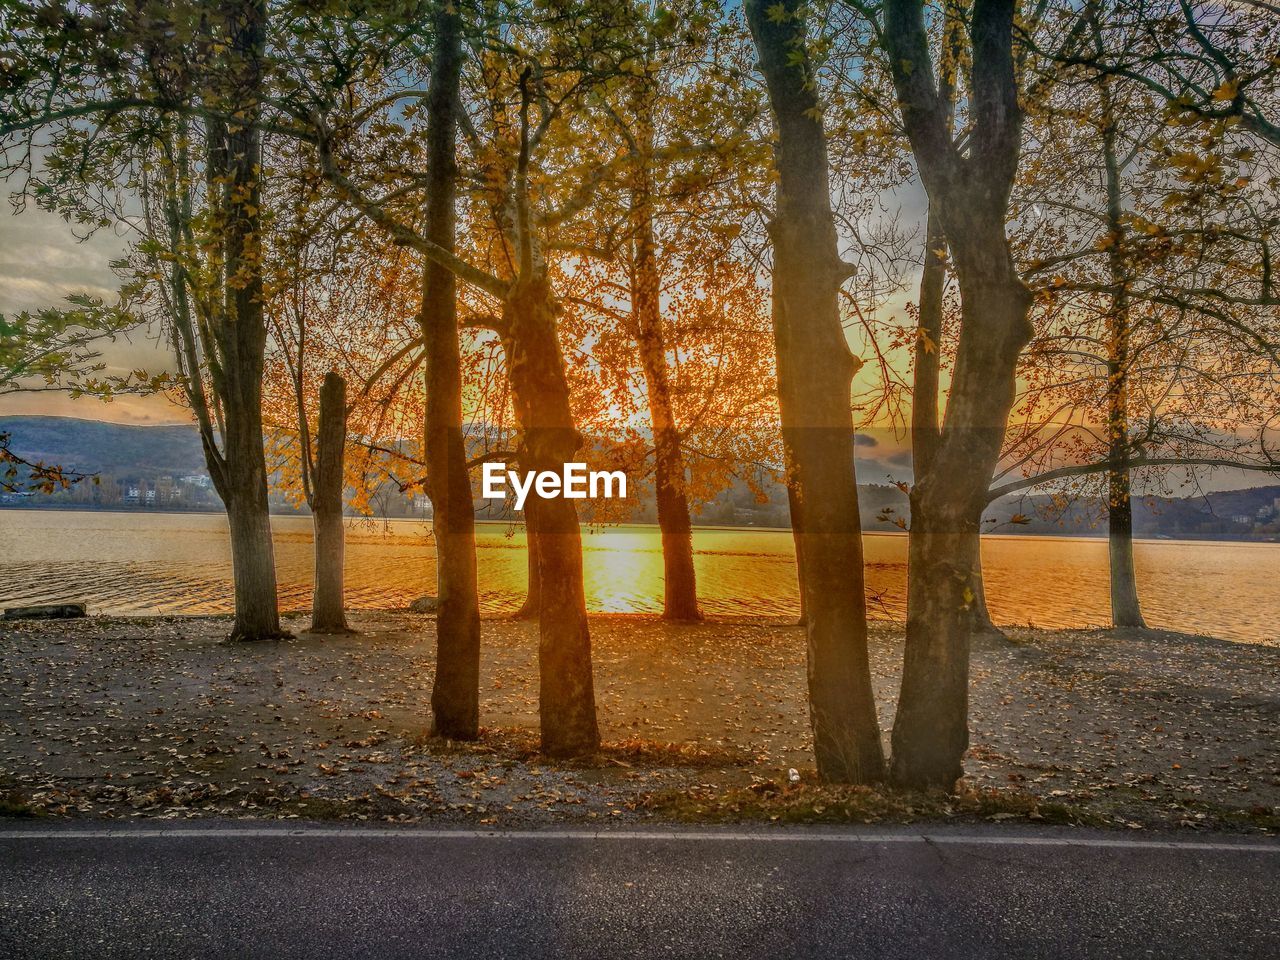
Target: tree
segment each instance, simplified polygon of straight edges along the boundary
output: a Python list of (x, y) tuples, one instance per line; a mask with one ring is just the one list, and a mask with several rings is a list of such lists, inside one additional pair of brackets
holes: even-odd
[(311, 632), (333, 634), (351, 632), (346, 620), (344, 596), (344, 566), (345, 538), (343, 524), (344, 455), (347, 438), (347, 417), (346, 382), (335, 370), (325, 376), (320, 392), (312, 503), (315, 533), (314, 538), (315, 566)]
[(773, 314), (780, 408), (807, 638), (810, 713), (819, 775), (829, 782), (871, 783), (883, 778), (884, 760), (869, 670), (860, 519), (854, 463), (854, 433), (850, 398), (852, 381), (859, 363), (850, 350), (841, 327), (838, 292), (850, 271), (839, 255), (828, 187), (829, 163), (820, 107), (808, 56), (804, 7), (799, 2), (747, 0), (746, 11), (759, 54), (777, 130), (777, 210), (770, 230), (773, 248)]
[(893, 732), (892, 778), (901, 786), (951, 789), (963, 772), (963, 757), (968, 744), (968, 665), (980, 523), (1014, 397), (1017, 359), (1032, 333), (1028, 315), (1033, 298), (1016, 271), (1006, 233), (1009, 199), (1020, 158), (1022, 115), (1014, 66), (1014, 3), (1010, 0), (975, 0), (969, 22), (972, 51), (967, 152), (952, 137), (949, 104), (938, 82), (930, 48), (923, 1), (885, 0), (882, 30), (902, 119), (920, 175), (947, 240), (962, 299), (956, 359), (943, 423), (926, 470), (917, 466), (912, 488), (908, 578), (908, 617), (903, 678)]
[[(602, 181), (621, 161), (588, 166), (575, 148), (548, 155), (554, 145), (573, 144), (571, 121), (598, 77), (616, 72), (611, 45), (618, 40), (619, 21), (612, 6), (593, 5), (589, 11), (569, 3), (540, 12), (502, 8), (508, 18), (498, 26), (481, 25), (475, 36), (491, 47), (478, 57), (476, 108), (464, 124), (483, 177), (471, 201), (490, 214), (489, 223), (471, 239), (481, 256), (469, 259), (444, 249), (401, 215), (408, 190), (387, 189), (385, 170), (367, 177), (351, 148), (370, 112), (353, 117), (294, 108), (295, 119), (308, 124), (321, 166), (343, 200), (400, 242), (452, 273), (485, 301), (485, 322), (502, 340), (520, 439), (520, 461), (525, 470), (561, 472), (583, 441), (576, 425), (557, 326), (559, 308), (553, 287), (547, 234), (568, 231)], [(527, 522), (537, 544), (541, 601), (539, 611), (542, 742), (546, 753), (568, 755), (594, 750), (599, 742), (582, 577), (581, 536), (574, 504), (567, 499), (532, 497), (526, 508)], [(587, 17), (577, 34), (553, 29), (562, 18), (576, 13)], [(398, 90), (376, 100), (386, 110), (421, 94)]]
[[(1021, 421), (1006, 445), (1006, 463), (995, 480), (992, 497), (1042, 484), (1056, 485), (1064, 499), (1098, 488), (1107, 515), (1113, 624), (1144, 627), (1133, 558), (1132, 489), (1135, 474), (1149, 486), (1162, 484), (1171, 467), (1230, 466), (1274, 471), (1277, 462), (1266, 453), (1268, 425), (1276, 414), (1265, 385), (1276, 377), (1273, 262), (1268, 236), (1274, 216), (1274, 186), (1268, 182), (1267, 141), (1233, 115), (1216, 118), (1178, 109), (1162, 112), (1160, 94), (1137, 73), (1163, 72), (1169, 50), (1150, 35), (1151, 24), (1126, 6), (1090, 3), (1076, 14), (1080, 44), (1047, 55), (1032, 113), (1035, 156), (1018, 191), (1020, 208), (1037, 212), (1019, 228), (1019, 258), (1028, 281), (1039, 288), (1041, 328), (1024, 365)], [(1218, 36), (1227, 35), (1231, 20), (1205, 14)], [(1080, 185), (1070, 197), (1061, 196), (1063, 180)], [(1265, 88), (1264, 74), (1254, 74), (1250, 90)]]
[[(139, 298), (147, 288), (166, 316), (185, 395), (197, 419), (211, 477), (228, 511), (236, 592), (233, 639), (253, 640), (280, 637), (261, 419), (261, 390), (266, 334), (261, 250), (265, 225), (261, 202), (263, 103), (265, 98), (268, 12), (265, 0), (227, 0), (213, 7), (153, 3), (44, 6), (20, 11), (5, 39), (5, 106), (0, 115), (0, 135), (7, 149), (4, 171), (41, 204), (90, 229), (117, 221), (142, 229), (136, 264), (143, 268), (133, 288)], [(145, 205), (141, 217), (118, 199), (127, 192)], [(32, 157), (40, 146), (48, 147), (39, 174)]]
[[(437, 663), (432, 695), (434, 729), (440, 736), (473, 740), (479, 733), (480, 622), (473, 504), (462, 422), (462, 392), (455, 273), (428, 257), (423, 264), (420, 324), (426, 362), (424, 380), (426, 407), (424, 443), (437, 555)], [(458, 172), (456, 139), (461, 108), (462, 20), (455, 6), (445, 1), (434, 12), (434, 55), (427, 101), (427, 191), (425, 236), (440, 249), (454, 254)]]
[(740, 18), (705, 0), (688, 0), (660, 8), (631, 4), (634, 57), (604, 89), (597, 135), (621, 151), (626, 162), (594, 198), (595, 228), (576, 248), (565, 250), (566, 322), (599, 366), (599, 382), (612, 401), (599, 428), (625, 435), (628, 476), (652, 479), (663, 557), (663, 617), (674, 620), (699, 620), (692, 538), (692, 507), (728, 482), (730, 471), (714, 467), (725, 462), (732, 430), (740, 458), (748, 441), (764, 447), (763, 437), (751, 434), (758, 410), (772, 399), (761, 378), (772, 378), (771, 360), (752, 335), (763, 332), (762, 291), (742, 262), (743, 221), (755, 215), (743, 196), (766, 179), (764, 141), (757, 130), (763, 111), (758, 91), (743, 83), (750, 42)]
[[(912, 343), (913, 363), (911, 430), (913, 468), (918, 475), (930, 470), (940, 434), (940, 391), (943, 354), (952, 339), (944, 334), (948, 280), (946, 235), (937, 211), (930, 201), (925, 227), (921, 274)], [(943, 5), (940, 32), (938, 82), (945, 127), (952, 135), (962, 69), (969, 56), (965, 35), (966, 4), (951, 0)], [(971, 577), (972, 600), (970, 605), (973, 632), (991, 635), (1002, 635), (991, 619), (987, 605), (981, 567), (981, 545), (979, 541)]]

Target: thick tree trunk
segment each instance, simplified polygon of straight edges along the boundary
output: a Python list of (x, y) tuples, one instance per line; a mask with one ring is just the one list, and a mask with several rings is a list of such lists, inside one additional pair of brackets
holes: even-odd
[(690, 514), (680, 432), (676, 423), (668, 372), (665, 338), (662, 330), (659, 293), (660, 279), (653, 225), (650, 186), (647, 175), (633, 193), (635, 244), (631, 297), (634, 330), (646, 386), (650, 416), (654, 434), (656, 498), (664, 565), (664, 620), (699, 621)]
[(261, 414), (261, 361), (257, 364), (255, 373), (253, 359), (246, 359), (246, 369), (226, 371), (223, 400), (225, 439), (218, 490), (228, 513), (235, 604), (234, 619), (229, 639), (235, 641), (277, 639), (288, 635), (280, 626), (277, 602), (277, 586), (271, 530)]
[(231, 94), (241, 105), (242, 126), (210, 122), (210, 172), (212, 189), (221, 195), (213, 202), (221, 209), (224, 265), (222, 315), (214, 333), (221, 361), (216, 383), (222, 400), (225, 428), (222, 483), (219, 492), (228, 508), (235, 589), (235, 615), (230, 640), (274, 639), (285, 635), (279, 621), (263, 439), (261, 401), (266, 333), (262, 271), (262, 223), (260, 177), (262, 134), (254, 125), (261, 106), (252, 97), (261, 89), (267, 9), (260, 0), (227, 6), (231, 56), (239, 85)]
[(869, 783), (883, 779), (884, 759), (869, 670), (861, 527), (854, 464), (854, 431), (850, 398), (852, 378), (858, 366), (845, 340), (839, 314), (838, 290), (848, 271), (839, 258), (829, 194), (827, 150), (820, 109), (805, 57), (803, 12), (797, 0), (783, 0), (784, 16), (773, 15), (769, 0), (747, 0), (746, 9), (778, 130), (776, 215), (770, 231), (773, 243), (773, 314), (781, 417), (788, 459), (787, 466), (805, 616), (810, 713), (819, 777), (828, 782)]
[(234, 620), (228, 639), (233, 642), (278, 639), (289, 636), (281, 629), (278, 611), (273, 546), (266, 492), (265, 479), (259, 483), (252, 480), (248, 471), (228, 456), (230, 482), (235, 490), (225, 502), (229, 524), (234, 590)]
[[(1013, 401), (1016, 357), (1030, 333), (1026, 317), (1032, 300), (1008, 261), (1004, 270), (998, 265), (1009, 257), (1001, 223), (987, 224), (988, 230), (974, 230), (962, 240), (952, 237), (952, 250), (967, 243), (966, 264), (957, 268), (963, 299), (963, 321), (974, 332), (969, 343), (963, 344), (952, 384), (947, 422), (930, 467), (912, 487), (908, 575), (908, 613), (903, 678), (892, 736), (892, 777), (896, 784), (918, 789), (939, 788), (951, 790), (963, 773), (963, 758), (968, 746), (968, 688), (970, 645), (975, 623), (974, 607), (980, 593), (980, 522), (990, 480), (999, 457), (1007, 417)], [(976, 354), (988, 351), (995, 363), (985, 364)]]
[(945, 234), (961, 295), (960, 333), (944, 422), (926, 469), (918, 469), (912, 490), (908, 580), (908, 618), (903, 677), (893, 732), (892, 778), (904, 787), (953, 789), (961, 775), (967, 742), (968, 675), (980, 523), (1014, 399), (1017, 359), (1032, 333), (1028, 317), (1032, 299), (1013, 263), (1005, 231), (1009, 197), (1019, 166), (1022, 116), (1013, 50), (1016, 3), (1011, 0), (980, 0), (971, 7), (967, 33), (970, 49), (970, 149), (963, 154), (953, 141), (951, 67), (945, 66), (940, 79), (934, 71), (924, 5), (920, 0), (884, 0), (882, 33), (903, 122), (932, 208)]
[(315, 563), (311, 633), (350, 633), (345, 615), (344, 580), (345, 531), (343, 520), (344, 459), (347, 429), (346, 384), (341, 376), (331, 370), (325, 377), (320, 391), (315, 466), (312, 488), (312, 503)]
[[(451, 739), (475, 739), (479, 734), (480, 621), (473, 498), (463, 433), (462, 384), (454, 273), (430, 260), (424, 266), (420, 324), (425, 352), (425, 452), (428, 490), (432, 503), (437, 563), (436, 670), (432, 692), (433, 733)], [(462, 63), (461, 20), (453, 4), (439, 3), (435, 17), (435, 47), (427, 106), (428, 190), (426, 234), (437, 245), (451, 252), (455, 248), (456, 192), (456, 137)]]
[(921, 789), (932, 787), (950, 789), (963, 774), (963, 757), (968, 745), (967, 714), (972, 592), (971, 576), (978, 542), (976, 523), (964, 524), (956, 516), (923, 507), (920, 483), (913, 488), (908, 570), (908, 614), (903, 678), (893, 732), (892, 775), (896, 784)]
[[(532, 491), (525, 507), (526, 523), (536, 536), (540, 586), (539, 649), (541, 748), (552, 756), (572, 756), (596, 751), (600, 742), (595, 703), (590, 640), (585, 604), (581, 534), (574, 501), (559, 496), (542, 498)], [(523, 430), (522, 466), (527, 470), (562, 473), (564, 464), (574, 459), (583, 441), (574, 424), (564, 363), (557, 335), (554, 304), (546, 277), (535, 275), (517, 280), (504, 304), (504, 343), (517, 418)]]

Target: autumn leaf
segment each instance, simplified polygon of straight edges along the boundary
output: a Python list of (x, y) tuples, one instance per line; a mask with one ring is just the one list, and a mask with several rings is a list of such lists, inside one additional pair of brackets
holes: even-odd
[(1232, 101), (1236, 96), (1239, 89), (1239, 81), (1236, 79), (1227, 79), (1213, 91), (1212, 96), (1215, 101)]

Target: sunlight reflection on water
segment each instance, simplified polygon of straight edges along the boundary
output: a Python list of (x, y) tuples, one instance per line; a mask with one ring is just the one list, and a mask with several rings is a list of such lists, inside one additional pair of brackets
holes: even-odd
[[(95, 612), (115, 614), (218, 613), (231, 609), (229, 557), (225, 519), (219, 515), (0, 510), (0, 536), (5, 562), (0, 574), (0, 604), (81, 600)], [(1246, 641), (1276, 643), (1280, 609), (1275, 573), (1280, 567), (1280, 545), (1163, 541), (1138, 543), (1135, 556), (1149, 622), (1153, 625)], [(996, 622), (1076, 628), (1107, 623), (1106, 548), (1100, 539), (993, 536), (983, 540), (989, 602)], [(792, 541), (787, 531), (707, 528), (695, 531), (696, 566), (703, 609), (710, 615), (795, 616), (798, 612)], [(351, 608), (401, 607), (434, 588), (434, 552), (428, 525), (420, 521), (348, 522), (347, 597)], [(584, 529), (585, 586), (589, 609), (598, 612), (660, 612), (662, 557), (656, 528), (634, 526)], [(509, 524), (484, 523), (479, 526), (478, 553), (484, 608), (492, 614), (514, 609), (522, 601), (526, 578), (523, 529)], [(901, 535), (873, 534), (864, 538), (872, 616), (899, 619), (904, 615), (906, 539)], [(273, 519), (282, 608), (309, 607), (312, 562), (310, 519), (280, 516)]]

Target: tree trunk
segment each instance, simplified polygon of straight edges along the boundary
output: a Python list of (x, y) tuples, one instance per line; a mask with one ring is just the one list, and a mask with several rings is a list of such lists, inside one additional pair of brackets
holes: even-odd
[(263, 444), (261, 401), (266, 333), (262, 271), (262, 223), (260, 178), (262, 134), (255, 124), (261, 105), (253, 98), (261, 90), (267, 14), (264, 2), (254, 0), (228, 6), (228, 30), (237, 85), (232, 95), (239, 103), (243, 126), (210, 122), (210, 172), (212, 189), (221, 195), (213, 202), (220, 207), (224, 259), (222, 316), (214, 332), (221, 361), (219, 383), (225, 421), (224, 472), (220, 493), (226, 503), (229, 518), (235, 591), (235, 615), (230, 640), (272, 639), (287, 635), (280, 629)]
[(344, 587), (345, 533), (343, 519), (344, 456), (347, 430), (346, 385), (343, 377), (332, 371), (326, 375), (320, 392), (317, 437), (317, 447), (312, 496), (315, 565), (311, 633), (351, 633), (345, 618)]
[[(525, 505), (526, 523), (536, 537), (540, 587), (539, 626), (540, 722), (542, 751), (553, 756), (572, 756), (596, 751), (600, 743), (595, 704), (590, 640), (585, 603), (581, 533), (574, 502), (560, 496), (541, 498), (532, 490)], [(564, 464), (574, 458), (583, 440), (574, 425), (564, 361), (558, 339), (554, 304), (546, 277), (536, 274), (517, 280), (504, 303), (504, 341), (517, 419), (523, 429), (521, 461), (526, 470), (562, 473)]]
[(939, 439), (939, 392), (946, 278), (945, 253), (946, 236), (933, 204), (929, 208), (919, 299), (919, 324), (914, 349), (912, 409), (912, 450), (913, 472), (917, 477), (930, 469)]
[[(463, 432), (462, 387), (455, 277), (451, 271), (429, 259), (424, 266), (420, 326), (424, 345), (426, 410), (424, 439), (428, 492), (432, 502), (437, 564), (436, 671), (432, 690), (433, 733), (451, 739), (469, 740), (479, 737), (480, 622), (473, 497)], [(435, 13), (435, 48), (427, 104), (428, 196), (426, 214), (426, 237), (449, 252), (455, 249), (456, 215), (456, 142), (462, 62), (461, 21), (454, 5), (440, 2)]]
[(680, 433), (676, 423), (668, 374), (666, 345), (661, 322), (660, 279), (652, 212), (651, 186), (647, 170), (638, 176), (632, 199), (635, 238), (631, 299), (634, 330), (646, 386), (650, 416), (654, 434), (656, 498), (664, 565), (664, 620), (695, 621), (702, 618), (698, 609), (690, 511), (686, 490), (686, 480)]
[(1107, 384), (1106, 397), (1108, 446), (1110, 466), (1108, 470), (1108, 504), (1110, 595), (1113, 626), (1145, 628), (1137, 587), (1133, 548), (1128, 402), (1129, 392), (1131, 328), (1122, 174), (1118, 153), (1115, 110), (1109, 80), (1103, 79), (1100, 86), (1103, 121), (1102, 136), (1107, 199), (1108, 259), (1112, 288), (1110, 308), (1107, 317)]
[(243, 463), (229, 456), (227, 462), (231, 485), (236, 489), (225, 502), (229, 523), (234, 591), (234, 620), (228, 639), (233, 642), (278, 639), (290, 636), (280, 626), (278, 609), (273, 547), (265, 481), (255, 482)]
[[(968, 243), (970, 264), (956, 267), (963, 298), (963, 321), (976, 334), (961, 348), (948, 405), (948, 422), (929, 470), (918, 478), (911, 492), (908, 577), (908, 613), (903, 678), (892, 736), (892, 778), (899, 786), (952, 790), (963, 773), (963, 758), (968, 746), (968, 688), (970, 644), (975, 624), (974, 607), (980, 592), (980, 522), (990, 480), (998, 461), (1007, 417), (1013, 401), (1016, 358), (1030, 331), (1026, 318), (1032, 298), (1008, 262), (1003, 282), (969, 278), (976, 272), (981, 277), (1008, 255), (1001, 222), (996, 233), (976, 231), (962, 240), (952, 237), (952, 250)], [(995, 363), (975, 362), (974, 353), (987, 351)]]
[[(844, 338), (837, 295), (848, 270), (839, 258), (829, 194), (827, 150), (819, 103), (809, 77), (802, 6), (797, 0), (772, 5), (766, 0), (747, 0), (746, 9), (778, 130), (776, 215), (770, 230), (773, 243), (773, 316), (781, 419), (788, 459), (787, 467), (805, 617), (810, 714), (819, 777), (828, 782), (869, 783), (883, 779), (884, 759), (869, 670), (861, 527), (854, 464), (854, 431), (850, 398), (852, 378), (859, 365)], [(770, 13), (780, 4), (784, 16)]]
[[(808, 615), (804, 585), (804, 572), (805, 566), (801, 552), (803, 548), (802, 537), (798, 536), (800, 517), (800, 512), (796, 499), (796, 491), (794, 485), (788, 483), (786, 488), (788, 499), (788, 514), (793, 533), (793, 538), (795, 549), (797, 585), (799, 600), (799, 612), (796, 625), (806, 626), (808, 621)], [(785, 462), (790, 462), (795, 458), (789, 453), (784, 453)]]
[(979, 542), (972, 579), (972, 590), (974, 597), (971, 605), (973, 630), (975, 634), (982, 634), (994, 638), (1002, 638), (1006, 636), (1002, 630), (995, 625), (991, 617), (987, 603), (981, 551), (981, 538)]
[(903, 787), (953, 789), (962, 774), (967, 743), (968, 672), (981, 518), (1015, 395), (1017, 359), (1032, 332), (1028, 317), (1032, 299), (1013, 262), (1005, 230), (1009, 197), (1019, 167), (1022, 119), (1014, 53), (1014, 0), (981, 0), (970, 8), (967, 33), (970, 47), (970, 148), (963, 154), (953, 141), (950, 68), (935, 76), (923, 0), (885, 0), (882, 33), (903, 123), (934, 214), (944, 230), (961, 296), (960, 332), (944, 422), (926, 469), (918, 469), (912, 490), (908, 580), (908, 615), (903, 678), (892, 736), (892, 779)]
[(537, 548), (537, 536), (526, 519), (525, 531), (526, 538), (527, 586), (524, 602), (514, 615), (515, 619), (530, 620), (538, 618), (541, 605), (541, 578)]
[(1126, 466), (1112, 469), (1108, 472), (1109, 490), (1109, 542), (1110, 596), (1113, 626), (1120, 627), (1147, 628), (1142, 614), (1137, 586), (1133, 549), (1132, 506), (1129, 487), (1129, 472)]
[(225, 440), (221, 466), (221, 482), (216, 485), (228, 513), (234, 589), (234, 619), (229, 639), (235, 641), (277, 639), (288, 635), (281, 627), (278, 613), (277, 586), (271, 530), (261, 414), (261, 361), (257, 366), (256, 376), (250, 359), (245, 370), (226, 369), (223, 402), (225, 425)]
[[(916, 476), (924, 476), (932, 467), (935, 453), (941, 438), (939, 410), (941, 347), (943, 337), (946, 278), (946, 235), (936, 209), (931, 203), (928, 217), (919, 302), (919, 327), (914, 348), (912, 423), (913, 470)], [(973, 597), (971, 607), (973, 632), (1003, 635), (990, 619), (981, 568), (981, 553), (979, 545), (971, 582)]]

